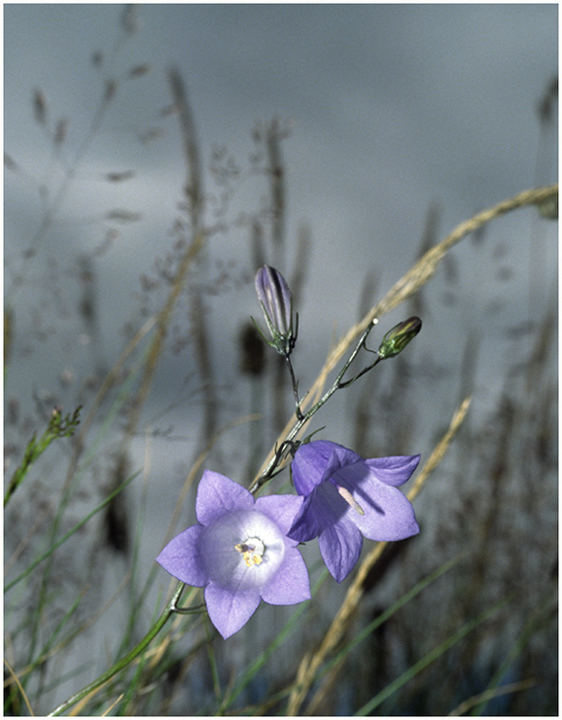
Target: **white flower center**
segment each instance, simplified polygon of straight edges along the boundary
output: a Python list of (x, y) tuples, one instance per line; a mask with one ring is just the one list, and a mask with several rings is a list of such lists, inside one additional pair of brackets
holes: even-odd
[(222, 587), (237, 589), (264, 586), (277, 571), (283, 559), (285, 551), (285, 541), (282, 532), (273, 520), (259, 511), (251, 510), (237, 510), (223, 515), (214, 523), (206, 527), (201, 537), (201, 550), (210, 579)]

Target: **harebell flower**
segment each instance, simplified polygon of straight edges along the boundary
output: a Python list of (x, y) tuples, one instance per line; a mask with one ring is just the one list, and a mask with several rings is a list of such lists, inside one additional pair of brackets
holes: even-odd
[(310, 598), (310, 589), (307, 569), (294, 540), (286, 536), (303, 502), (301, 496), (280, 494), (255, 499), (249, 491), (224, 475), (206, 469), (199, 484), (196, 500), (196, 514), (198, 523), (186, 529), (170, 541), (156, 559), (174, 577), (192, 586), (205, 587), (205, 600), (210, 620), (225, 639), (240, 630), (255, 612), (261, 600), (274, 605), (289, 605), (299, 603)]
[(419, 532), (412, 505), (398, 488), (408, 480), (418, 465), (420, 455), (363, 459), (353, 451), (333, 442), (320, 440), (301, 445), (297, 450), (291, 468), (296, 491), (305, 499), (288, 533), (289, 537), (302, 542), (318, 537), (321, 554), (328, 570), (339, 583), (349, 574), (360, 555), (363, 538), (380, 541), (393, 541), (407, 538)]

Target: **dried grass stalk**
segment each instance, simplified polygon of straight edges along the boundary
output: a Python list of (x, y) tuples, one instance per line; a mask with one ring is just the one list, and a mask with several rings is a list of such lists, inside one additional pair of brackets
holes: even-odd
[[(475, 215), (470, 219), (459, 224), (443, 241), (426, 252), (421, 258), (390, 290), (379, 303), (369, 310), (361, 320), (346, 333), (329, 355), (311, 388), (300, 405), (303, 411), (310, 407), (320, 398), (329, 375), (343, 358), (351, 345), (375, 318), (379, 318), (393, 309), (420, 289), (432, 277), (441, 261), (452, 247), (467, 235), (476, 231), (492, 220), (515, 209), (530, 205), (540, 205), (557, 197), (558, 184), (550, 186), (527, 190)], [(255, 479), (256, 482), (270, 462), (275, 452), (274, 447), (265, 460)], [(291, 417), (279, 437), (280, 443), (295, 424)]]
[(465, 714), (474, 707), (482, 702), (507, 694), (517, 692), (531, 688), (537, 684), (536, 680), (531, 678), (517, 682), (511, 683), (494, 688), (489, 689), (470, 698), (464, 701), (456, 708), (448, 714), (450, 716), (461, 716)]
[[(319, 668), (330, 651), (334, 649), (344, 635), (364, 593), (364, 582), (371, 569), (378, 560), (387, 544), (385, 541), (376, 544), (363, 560), (350, 586), (343, 602), (319, 648), (313, 653), (309, 653), (304, 656), (298, 668), (295, 681), (288, 705), (287, 715), (297, 715)], [(446, 451), (465, 418), (471, 399), (466, 397), (454, 414), (448, 429), (435, 448), (417, 477), (407, 496), (411, 502), (416, 498), (429, 476), (443, 459)], [(329, 677), (307, 708), (307, 714), (311, 714), (313, 709), (318, 703), (324, 687), (329, 684)]]
[[(558, 184), (551, 186), (523, 191), (517, 195), (477, 214), (470, 219), (459, 224), (443, 241), (426, 252), (418, 262), (392, 287), (385, 297), (366, 314), (363, 319), (349, 330), (329, 356), (309, 395), (314, 396), (320, 393), (326, 381), (327, 376), (340, 361), (351, 344), (366, 328), (373, 320), (389, 312), (420, 289), (434, 274), (439, 264), (449, 250), (465, 236), (477, 230), (492, 220), (512, 210), (529, 205), (538, 205), (556, 196), (558, 192)], [(310, 400), (306, 405), (311, 405)]]
[(159, 359), (164, 347), (165, 339), (174, 308), (180, 295), (186, 284), (190, 268), (198, 258), (204, 246), (206, 236), (201, 224), (202, 194), (199, 151), (195, 136), (193, 120), (186, 96), (182, 79), (178, 71), (172, 68), (168, 74), (174, 101), (179, 110), (180, 123), (187, 161), (188, 185), (186, 191), (191, 200), (192, 239), (178, 267), (170, 292), (164, 305), (158, 316), (155, 336), (152, 342), (144, 369), (139, 389), (133, 400), (126, 432), (126, 436), (130, 438), (136, 429), (140, 416), (141, 410), (148, 395)]

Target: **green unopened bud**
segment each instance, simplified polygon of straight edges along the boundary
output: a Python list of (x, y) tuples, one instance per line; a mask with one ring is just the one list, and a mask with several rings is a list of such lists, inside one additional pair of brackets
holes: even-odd
[(385, 334), (378, 350), (378, 354), (381, 359), (392, 357), (400, 353), (411, 340), (418, 334), (421, 329), (422, 323), (418, 317), (413, 316), (395, 326)]

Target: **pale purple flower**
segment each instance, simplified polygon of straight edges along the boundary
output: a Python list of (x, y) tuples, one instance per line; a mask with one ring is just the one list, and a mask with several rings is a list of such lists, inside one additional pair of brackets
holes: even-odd
[(419, 532), (412, 505), (398, 488), (408, 480), (418, 465), (420, 455), (363, 459), (353, 451), (330, 441), (314, 441), (300, 446), (292, 463), (292, 474), (297, 493), (306, 499), (288, 533), (289, 537), (302, 542), (318, 537), (321, 554), (328, 569), (339, 583), (349, 574), (360, 555), (363, 538), (380, 541), (391, 541), (403, 539)]
[(255, 499), (248, 490), (222, 474), (205, 470), (199, 485), (196, 500), (196, 514), (198, 523), (186, 529), (169, 542), (156, 559), (167, 571), (180, 580), (192, 586), (205, 587), (205, 599), (210, 620), (225, 639), (241, 629), (256, 610), (261, 600), (274, 605), (292, 605), (311, 598), (307, 569), (294, 540), (288, 538), (286, 534), (304, 501), (296, 495), (272, 495)]

